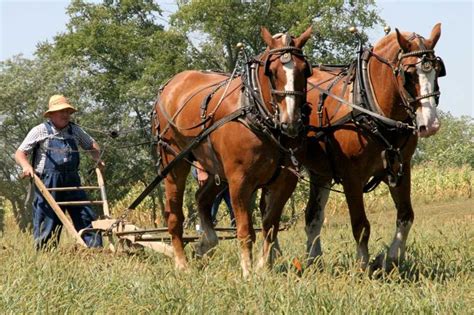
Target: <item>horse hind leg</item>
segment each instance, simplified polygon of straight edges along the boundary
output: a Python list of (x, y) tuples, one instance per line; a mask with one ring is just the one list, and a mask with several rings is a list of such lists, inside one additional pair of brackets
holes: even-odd
[(280, 218), (285, 204), (287, 202), (295, 188), (297, 183), (297, 178), (292, 174), (288, 172), (284, 172), (278, 177), (274, 183), (262, 191), (262, 200), (261, 207), (265, 207), (265, 211), (261, 209), (262, 215), (262, 235), (264, 240), (262, 252), (257, 264), (257, 270), (261, 270), (266, 266), (270, 268), (273, 264), (275, 259), (281, 252), (278, 241), (277, 234), (278, 236)]
[(324, 211), (327, 203), (330, 192), (329, 188), (331, 179), (330, 177), (319, 177), (311, 172), (310, 177), (310, 194), (307, 206), (305, 212), (305, 221), (306, 223), (305, 230), (307, 237), (307, 241), (306, 245), (307, 251), (307, 266), (312, 265), (316, 260), (321, 268), (322, 247), (321, 242), (321, 231), (324, 221), (325, 215)]
[(362, 270), (366, 270), (369, 260), (369, 256), (368, 243), (370, 235), (370, 224), (366, 216), (363, 198), (363, 188), (360, 182), (361, 181), (348, 179), (343, 182), (344, 192), (349, 210), (353, 235), (356, 241), (356, 250), (357, 260)]
[(243, 277), (247, 279), (250, 275), (252, 268), (252, 248), (256, 238), (255, 232), (253, 228), (251, 213), (250, 211), (252, 194), (255, 188), (252, 183), (244, 182), (241, 180), (243, 176), (236, 173), (232, 178), (228, 178), (229, 182), (229, 189), (231, 200), (236, 222), (237, 233), (237, 237), (240, 247), (240, 258)]
[[(264, 244), (261, 255), (257, 263), (256, 267), (257, 271), (264, 269), (265, 266), (267, 266), (267, 262), (274, 257), (275, 257), (281, 253), (281, 251), (277, 237), (274, 237), (271, 247), (266, 245), (270, 236), (268, 232), (273, 233), (273, 228), (269, 231), (265, 231), (265, 229), (262, 229), (262, 233), (264, 240)], [(265, 218), (270, 209), (266, 207), (271, 204), (271, 195), (270, 191), (267, 187), (261, 188), (261, 195), (259, 204), (259, 208), (261, 216), (261, 218)], [(271, 258), (268, 253), (270, 247), (270, 251), (274, 252), (274, 256), (273, 254)], [(272, 264), (272, 262), (269, 263)]]
[(184, 216), (182, 207), (183, 205), (183, 199), (187, 176), (190, 168), (188, 164), (183, 161), (177, 164), (164, 180), (165, 184), (166, 203), (165, 208), (168, 226), (168, 232), (170, 233), (174, 254), (175, 266), (177, 270), (184, 271), (188, 269), (188, 266), (184, 250), (183, 233), (183, 228)]
[(198, 204), (198, 208), (200, 217), (200, 222), (204, 231), (202, 236), (200, 240), (194, 248), (197, 257), (202, 257), (218, 244), (218, 238), (213, 226), (211, 218), (211, 208), (214, 201), (217, 195), (223, 188), (223, 186), (217, 186), (213, 177), (211, 175), (204, 185), (197, 190), (196, 195), (196, 199)]
[(379, 254), (371, 265), (371, 269), (375, 270), (382, 267), (385, 272), (389, 272), (403, 260), (405, 255), (407, 238), (414, 219), (414, 212), (411, 204), (410, 189), (410, 172), (408, 166), (408, 170), (404, 175), (399, 186), (397, 187), (390, 188), (390, 192), (395, 204), (397, 211), (397, 217), (395, 234), (387, 253), (383, 253)]

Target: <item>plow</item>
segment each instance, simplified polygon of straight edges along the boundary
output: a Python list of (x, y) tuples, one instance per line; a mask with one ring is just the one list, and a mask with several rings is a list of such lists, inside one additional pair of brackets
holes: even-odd
[[(143, 229), (126, 220), (126, 215), (139, 204), (135, 201), (117, 220), (111, 217), (106, 191), (104, 179), (100, 169), (96, 168), (95, 171), (97, 178), (97, 186), (91, 186), (66, 187), (56, 188), (47, 188), (39, 177), (35, 174), (33, 179), (34, 183), (60, 220), (68, 233), (75, 241), (80, 246), (87, 247), (82, 237), (83, 233), (92, 231), (100, 233), (107, 238), (109, 249), (114, 252), (130, 247), (137, 248), (148, 248), (169, 257), (174, 257), (173, 248), (170, 244), (171, 240), (167, 227)], [(96, 220), (92, 222), (92, 227), (77, 231), (70, 220), (62, 210), (60, 206), (73, 206), (76, 205), (81, 205), (102, 206), (103, 214), (103, 218)], [(100, 191), (100, 200), (57, 202), (49, 191), (73, 191), (75, 190)], [(228, 240), (236, 238), (236, 228), (232, 227), (215, 227), (219, 240)], [(186, 235), (182, 238), (185, 243), (190, 243), (198, 241), (201, 237), (198, 232), (193, 235)], [(146, 195), (142, 193), (139, 198), (143, 199)], [(151, 190), (146, 189), (147, 195)], [(256, 227), (256, 231), (262, 230)], [(158, 181), (155, 186), (160, 182)]]

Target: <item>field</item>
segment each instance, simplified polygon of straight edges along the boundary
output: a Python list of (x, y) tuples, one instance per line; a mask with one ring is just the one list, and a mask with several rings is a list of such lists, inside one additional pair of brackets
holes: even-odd
[[(282, 232), (280, 239), (283, 255), (272, 270), (253, 275), (247, 282), (241, 278), (236, 241), (222, 241), (211, 258), (204, 260), (191, 260), (191, 272), (179, 273), (174, 270), (171, 260), (159, 254), (146, 251), (133, 254), (113, 254), (107, 251), (78, 249), (66, 237), (58, 250), (52, 252), (34, 253), (31, 235), (20, 234), (7, 219), (5, 234), (0, 239), (0, 309), (6, 313), (162, 313), (232, 314), (236, 313), (359, 314), (401, 313), (418, 314), (472, 314), (474, 310), (473, 256), (474, 212), (472, 199), (457, 199), (433, 203), (415, 202), (416, 218), (408, 241), (407, 260), (399, 269), (384, 277), (370, 277), (356, 268), (354, 261), (354, 245), (347, 215), (337, 212), (329, 212), (322, 237), (325, 253), (323, 271), (307, 268), (299, 277), (291, 263), (293, 258), (304, 259), (305, 245), (304, 229), (301, 220), (290, 231)], [(384, 249), (393, 236), (395, 212), (391, 210), (369, 211), (369, 218), (372, 224), (371, 251), (372, 256)], [(191, 246), (187, 246), (188, 257), (192, 256)], [(255, 254), (259, 251), (261, 243), (258, 239)]]

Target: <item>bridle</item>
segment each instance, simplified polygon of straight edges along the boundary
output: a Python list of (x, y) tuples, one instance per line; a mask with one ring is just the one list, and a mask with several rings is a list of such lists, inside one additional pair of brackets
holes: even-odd
[[(280, 121), (280, 109), (276, 97), (279, 96), (297, 96), (303, 98), (303, 104), (306, 104), (306, 83), (303, 91), (289, 90), (277, 90), (274, 76), (270, 68), (271, 63), (279, 59), (283, 65), (293, 61), (293, 56), (304, 59), (305, 65), (305, 78), (312, 76), (312, 68), (306, 57), (303, 53), (302, 49), (291, 45), (291, 37), (287, 35), (287, 41), (283, 47), (271, 49), (252, 59), (247, 63), (248, 81), (250, 91), (256, 100), (257, 106), (265, 124), (272, 129), (281, 131), (284, 134), (286, 134), (286, 124)], [(271, 111), (265, 106), (265, 102), (262, 91), (261, 83), (259, 77), (259, 68), (263, 66), (264, 75), (268, 77), (270, 96)], [(301, 121), (300, 129), (303, 130), (303, 125)]]
[[(421, 70), (427, 73), (434, 69), (437, 71), (437, 77), (442, 77), (446, 75), (446, 72), (444, 64), (441, 58), (435, 56), (435, 51), (431, 49), (427, 49), (423, 41), (423, 37), (414, 33), (408, 40), (418, 39), (420, 49), (414, 51), (406, 52), (400, 49), (397, 55), (395, 62), (391, 62), (377, 54), (373, 52), (373, 49), (369, 50), (369, 54), (374, 57), (382, 63), (387, 65), (391, 68), (403, 105), (412, 119), (414, 118), (415, 107), (414, 104), (425, 98), (433, 97), (434, 96), (436, 100), (436, 106), (438, 105), (440, 94), (439, 90), (417, 96), (413, 96), (408, 90), (408, 83), (406, 79), (406, 71), (411, 67), (416, 67), (417, 64), (421, 63)], [(414, 63), (403, 63), (404, 58), (417, 57), (421, 60)]]

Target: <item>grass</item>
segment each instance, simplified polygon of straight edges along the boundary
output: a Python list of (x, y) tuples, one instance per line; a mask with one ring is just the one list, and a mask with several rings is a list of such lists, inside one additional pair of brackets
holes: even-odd
[[(404, 313), (417, 314), (470, 314), (474, 312), (473, 258), (474, 216), (472, 199), (455, 199), (450, 201), (431, 203), (415, 207), (416, 219), (409, 238), (406, 262), (388, 276), (373, 279), (358, 270), (354, 262), (355, 247), (347, 215), (339, 212), (330, 213), (322, 235), (325, 253), (323, 270), (305, 269), (302, 275), (298, 276), (291, 264), (293, 258), (304, 259), (305, 245), (304, 228), (301, 221), (289, 231), (281, 233), (280, 240), (284, 254), (277, 261), (273, 270), (254, 275), (247, 281), (242, 281), (236, 241), (222, 241), (211, 258), (203, 260), (192, 260), (190, 273), (180, 273), (175, 271), (171, 260), (159, 254), (148, 251), (131, 254), (113, 254), (105, 250), (86, 250), (76, 248), (68, 237), (64, 238), (59, 249), (49, 252), (36, 253), (33, 249), (31, 235), (19, 233), (7, 216), (5, 233), (0, 239), (0, 309), (5, 313), (162, 313), (186, 313), (233, 314), (237, 313), (356, 314)], [(383, 250), (394, 235), (395, 211), (373, 211), (368, 214), (373, 227), (370, 245), (372, 256)], [(188, 257), (191, 257), (191, 247), (187, 245)], [(254, 252), (259, 253), (260, 239)]]

